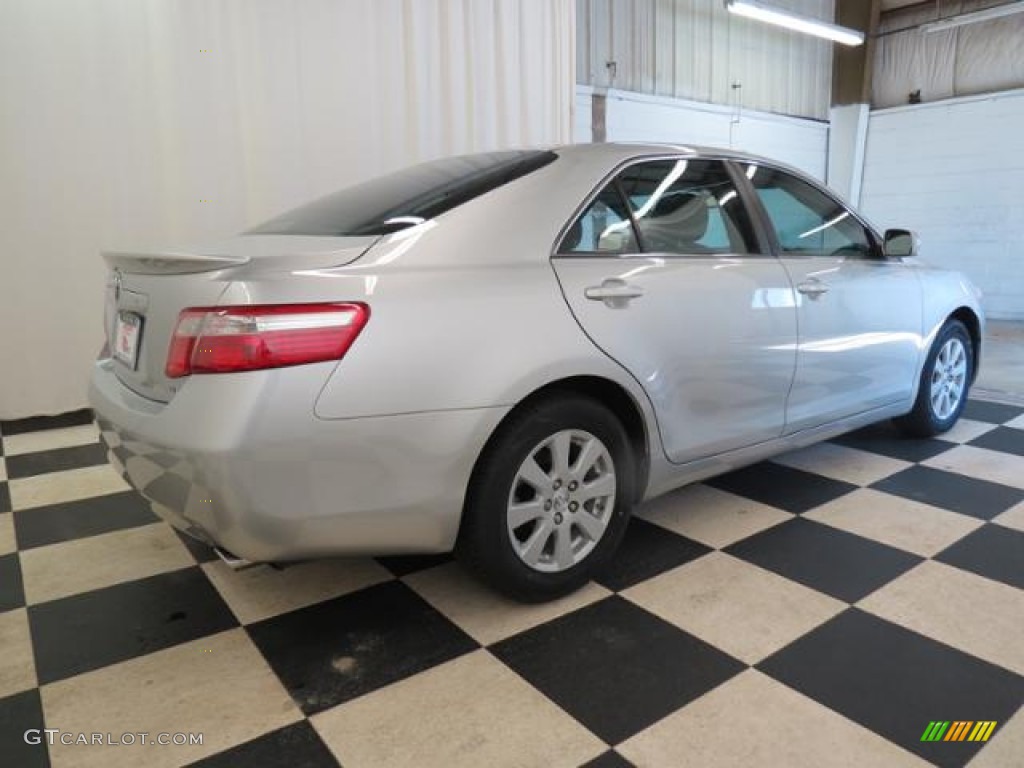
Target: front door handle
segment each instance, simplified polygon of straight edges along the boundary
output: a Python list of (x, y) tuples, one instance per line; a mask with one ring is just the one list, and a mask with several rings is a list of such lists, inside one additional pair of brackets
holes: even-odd
[(812, 299), (818, 298), (829, 291), (829, 286), (817, 279), (812, 278), (798, 284), (796, 288), (798, 292)]
[(618, 278), (608, 278), (603, 281), (600, 286), (592, 286), (585, 289), (584, 294), (587, 299), (597, 301), (602, 301), (608, 306), (614, 308), (621, 308), (626, 306), (630, 300), (643, 296), (644, 292), (643, 288), (628, 283)]

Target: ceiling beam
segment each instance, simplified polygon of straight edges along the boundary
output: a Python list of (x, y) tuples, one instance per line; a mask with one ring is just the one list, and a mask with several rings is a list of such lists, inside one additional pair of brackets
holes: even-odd
[(835, 23), (865, 32), (865, 44), (857, 47), (833, 46), (832, 91), (832, 106), (860, 103), (870, 103), (872, 67), (875, 48), (875, 36), (877, 32), (881, 10), (881, 0), (836, 0)]

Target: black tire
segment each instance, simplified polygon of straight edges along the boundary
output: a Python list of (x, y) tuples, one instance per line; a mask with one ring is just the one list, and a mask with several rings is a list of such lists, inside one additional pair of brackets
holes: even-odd
[[(894, 422), (901, 431), (910, 436), (917, 437), (930, 437), (946, 432), (954, 426), (965, 407), (973, 377), (975, 356), (971, 336), (963, 323), (955, 319), (950, 319), (940, 330), (932, 345), (922, 370), (917, 397), (912, 410), (906, 415), (896, 418)], [(966, 363), (961, 394), (954, 408), (947, 414), (938, 414), (932, 402), (933, 382), (933, 375), (937, 376), (936, 367), (940, 352), (950, 341), (955, 339), (959, 341), (965, 353)], [(941, 386), (941, 380), (934, 386)]]
[[(617, 417), (601, 403), (591, 398), (568, 393), (554, 395), (522, 407), (511, 415), (489, 442), (478, 461), (469, 485), (456, 552), (459, 558), (496, 590), (522, 602), (542, 602), (570, 593), (585, 585), (618, 548), (627, 525), (635, 491), (634, 461), (626, 432)], [(509, 531), (508, 514), (513, 492), (519, 493), (524, 483), (516, 480), (523, 464), (546, 439), (567, 430), (576, 430), (597, 438), (610, 456), (615, 485), (613, 505), (608, 509), (605, 502), (584, 502), (601, 504), (601, 519), (607, 520), (606, 527), (588, 553), (570, 567), (556, 572), (543, 572), (528, 565), (515, 549), (513, 539), (521, 546), (526, 546), (518, 538), (522, 529)], [(581, 527), (577, 527), (567, 511), (559, 521), (565, 520), (566, 537), (576, 536), (576, 544), (586, 544)], [(539, 519), (523, 525), (529, 533), (537, 534), (538, 538), (563, 536), (562, 531), (541, 535)], [(573, 515), (586, 512), (578, 503)], [(543, 504), (544, 493), (536, 491), (536, 496)], [(564, 497), (558, 503), (570, 504)], [(600, 464), (607, 472), (607, 461)]]

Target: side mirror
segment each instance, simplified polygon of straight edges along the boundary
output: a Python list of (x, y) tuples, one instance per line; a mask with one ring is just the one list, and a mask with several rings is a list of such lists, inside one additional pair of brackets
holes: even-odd
[(895, 258), (911, 257), (915, 255), (917, 251), (917, 237), (914, 232), (903, 229), (889, 229), (885, 231), (883, 245), (883, 252), (885, 256)]

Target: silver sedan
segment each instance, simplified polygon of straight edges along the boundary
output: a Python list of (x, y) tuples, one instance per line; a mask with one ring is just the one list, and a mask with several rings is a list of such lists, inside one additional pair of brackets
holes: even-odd
[(90, 396), (112, 462), (162, 517), (238, 565), (347, 554), (435, 553), (454, 549), (492, 585), (521, 600), (546, 600), (580, 587), (615, 553), (634, 505), (668, 490), (889, 417), (912, 436), (940, 434), (957, 422), (976, 372), (984, 323), (977, 290), (960, 274), (926, 267), (915, 257), (915, 237), (906, 230), (878, 231), (832, 193), (795, 171), (760, 157), (686, 147), (602, 144), (469, 155), (423, 164), (329, 195), (231, 239), (161, 252), (108, 253), (107, 348), (94, 367)]

